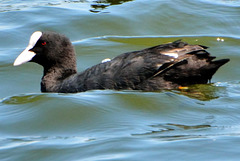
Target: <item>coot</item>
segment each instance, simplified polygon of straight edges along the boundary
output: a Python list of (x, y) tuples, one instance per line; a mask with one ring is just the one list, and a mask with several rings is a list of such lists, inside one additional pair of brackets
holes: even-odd
[(187, 43), (180, 40), (174, 42), (152, 47), (138, 51), (128, 52), (120, 55), (110, 60), (104, 61), (101, 63), (87, 69), (81, 73), (77, 73), (75, 50), (71, 42), (66, 36), (53, 32), (46, 32), (36, 31), (31, 35), (28, 47), (17, 57), (14, 63), (14, 66), (20, 65), (26, 62), (34, 62), (43, 66), (44, 72), (41, 83), (41, 92), (73, 93), (81, 92), (94, 89), (137, 90), (151, 91), (163, 89), (176, 89), (180, 87), (196, 84), (205, 84), (210, 80), (219, 67), (223, 65), (229, 61), (229, 59), (224, 59), (213, 61), (215, 57), (211, 55), (206, 51), (207, 47), (200, 45), (190, 45)]

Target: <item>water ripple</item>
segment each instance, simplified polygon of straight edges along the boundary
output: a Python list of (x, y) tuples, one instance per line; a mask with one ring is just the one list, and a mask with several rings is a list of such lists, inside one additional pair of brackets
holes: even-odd
[(153, 128), (151, 129), (153, 130), (143, 133), (137, 134), (133, 134), (133, 136), (139, 136), (148, 137), (156, 139), (159, 139), (163, 141), (169, 141), (186, 140), (191, 139), (208, 138), (212, 138), (222, 136), (240, 136), (240, 131), (235, 129), (240, 129), (240, 126), (230, 126), (232, 127), (227, 126), (207, 125), (208, 124), (196, 125), (187, 125), (179, 124), (165, 123), (167, 124), (162, 124), (150, 125), (149, 127)]
[(29, 145), (34, 144), (38, 144), (50, 146), (51, 145), (60, 145), (58, 146), (65, 145), (77, 145), (82, 143), (86, 143), (97, 140), (93, 138), (89, 138), (74, 136), (23, 136), (21, 137), (14, 137), (0, 138), (0, 141), (1, 145), (5, 145), (0, 147), (0, 150), (15, 148)]
[(5, 104), (9, 104), (16, 105), (21, 104), (32, 103), (42, 99), (44, 96), (44, 94), (21, 94), (21, 95), (6, 97), (8, 98), (3, 98), (1, 101), (1, 103)]

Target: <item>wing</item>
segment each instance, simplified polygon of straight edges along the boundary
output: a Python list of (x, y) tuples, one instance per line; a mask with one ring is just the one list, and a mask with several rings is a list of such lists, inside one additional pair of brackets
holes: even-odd
[(190, 45), (179, 40), (174, 42), (153, 47), (142, 50), (123, 54), (117, 57), (112, 60), (112, 65), (119, 64), (112, 68), (113, 68), (115, 72), (115, 78), (120, 79), (124, 79), (124, 78), (132, 80), (132, 82), (138, 83), (144, 80), (154, 77), (158, 76), (175, 66), (185, 62), (188, 58), (193, 56), (195, 54), (199, 55), (203, 57), (209, 57), (209, 53), (204, 50), (208, 47), (197, 45)]

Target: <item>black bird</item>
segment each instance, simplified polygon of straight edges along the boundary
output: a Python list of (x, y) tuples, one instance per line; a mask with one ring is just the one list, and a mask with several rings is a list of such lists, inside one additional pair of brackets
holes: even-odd
[(179, 40), (174, 42), (156, 46), (138, 51), (128, 52), (120, 55), (108, 61), (96, 65), (87, 69), (81, 73), (77, 73), (75, 50), (70, 40), (63, 35), (53, 32), (44, 32), (36, 31), (31, 35), (28, 47), (17, 57), (14, 63), (14, 66), (20, 65), (26, 62), (34, 62), (43, 66), (44, 72), (41, 83), (41, 92), (73, 93), (90, 90), (99, 89), (110, 89), (121, 90), (125, 89), (151, 91), (163, 89), (178, 89), (179, 87), (197, 84), (205, 84), (210, 80), (219, 67), (223, 65), (229, 61), (229, 59), (224, 59), (213, 61), (215, 57), (210, 55), (205, 49), (207, 49), (207, 47), (200, 45), (190, 45)]

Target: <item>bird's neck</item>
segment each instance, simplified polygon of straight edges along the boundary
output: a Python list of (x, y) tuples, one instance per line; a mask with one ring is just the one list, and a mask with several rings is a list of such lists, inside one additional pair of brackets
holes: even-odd
[(52, 67), (44, 69), (44, 74), (42, 78), (41, 85), (41, 91), (44, 92), (59, 92), (59, 91), (64, 80), (65, 80), (72, 75), (76, 74), (77, 73), (76, 64), (74, 67), (74, 65), (70, 68), (66, 68)]

